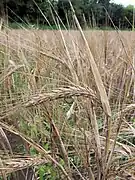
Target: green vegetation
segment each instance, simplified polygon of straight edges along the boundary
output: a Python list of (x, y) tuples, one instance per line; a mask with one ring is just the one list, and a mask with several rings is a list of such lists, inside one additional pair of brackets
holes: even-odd
[[(35, 29), (37, 27), (43, 29), (49, 29), (49, 28), (51, 24), (53, 28), (57, 29), (56, 25), (59, 18), (61, 19), (63, 23), (68, 27), (66, 28), (74, 28), (75, 23), (72, 17), (72, 12), (69, 4), (69, 0), (34, 0), (6, 0), (2, 0), (2, 2), (0, 5), (0, 13), (1, 17), (6, 20), (8, 15), (8, 21), (13, 24), (12, 25), (11, 27), (15, 28), (19, 28), (18, 23), (22, 23), (24, 28), (25, 26), (29, 29), (29, 24), (34, 24)], [(117, 28), (122, 29), (133, 29), (133, 24), (134, 19), (133, 18), (133, 11), (134, 7), (131, 5), (125, 7), (119, 4), (111, 3), (110, 0), (73, 0), (71, 1), (76, 12), (76, 15), (80, 23), (83, 28), (94, 28), (98, 27), (102, 29), (104, 27), (109, 27), (114, 28), (114, 27), (111, 21), (113, 21), (113, 22)]]

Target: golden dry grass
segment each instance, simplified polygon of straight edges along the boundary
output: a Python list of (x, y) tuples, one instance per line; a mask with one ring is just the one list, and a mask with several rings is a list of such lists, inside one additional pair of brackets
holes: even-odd
[[(1, 148), (5, 154), (5, 158), (1, 156), (0, 166), (1, 174), (5, 179), (9, 173), (28, 167), (46, 163), (46, 161), (54, 163), (61, 171), (57, 171), (57, 174), (61, 180), (65, 175), (67, 179), (105, 179), (135, 179), (135, 101), (135, 63), (134, 65), (135, 51), (134, 45), (135, 34), (131, 32), (91, 31), (60, 31), (22, 30), (12, 30), (0, 31), (0, 91), (1, 95), (0, 100), (0, 128)], [(15, 144), (21, 144), (25, 150), (25, 154), (29, 155), (25, 163), (21, 158), (19, 162), (16, 156), (16, 148), (14, 148), (7, 132), (20, 137), (22, 142), (16, 141)], [(31, 147), (37, 150), (37, 157), (31, 157)], [(44, 147), (45, 143), (50, 147), (47, 151)], [(60, 159), (63, 159), (65, 165), (61, 165)], [(18, 149), (19, 153), (23, 153), (21, 149)], [(75, 156), (79, 161), (74, 160)], [(36, 159), (34, 164), (34, 158)]]

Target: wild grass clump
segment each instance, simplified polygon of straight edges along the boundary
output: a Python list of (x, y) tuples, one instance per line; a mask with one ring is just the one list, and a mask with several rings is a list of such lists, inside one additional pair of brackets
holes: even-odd
[(134, 33), (130, 32), (92, 31), (82, 31), (76, 16), (74, 15), (75, 21), (78, 31), (63, 30), (55, 31), (29, 30), (12, 30), (8, 29), (0, 32), (0, 89), (1, 96), (0, 101), (0, 174), (3, 179), (21, 179), (23, 173), (26, 179), (48, 179), (52, 180), (59, 179), (90, 179), (94, 180), (117, 179), (135, 179), (135, 101), (135, 67), (134, 60), (135, 56), (134, 47)]

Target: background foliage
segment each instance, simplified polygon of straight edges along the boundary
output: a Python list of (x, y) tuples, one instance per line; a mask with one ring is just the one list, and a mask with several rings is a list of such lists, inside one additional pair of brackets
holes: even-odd
[[(39, 27), (41, 23), (43, 25), (48, 25), (47, 21), (46, 21), (41, 12), (42, 11), (45, 16), (49, 21), (52, 26), (56, 24), (56, 23), (53, 16), (57, 17), (57, 13), (66, 26), (74, 27), (74, 23), (72, 18), (72, 14), (68, 0), (50, 0), (50, 3), (46, 0), (34, 0), (36, 1), (30, 0), (3, 0), (1, 4), (0, 5), (0, 13), (2, 17), (5, 17), (5, 14), (8, 14), (9, 20), (9, 22), (13, 23), (15, 21), (19, 23), (25, 22), (26, 23), (32, 23), (37, 24)], [(130, 29), (132, 28), (133, 20), (133, 8), (135, 8), (131, 5), (125, 7), (119, 4), (112, 3), (110, 0), (71, 0), (75, 10), (80, 23), (83, 28), (90, 27), (94, 28), (97, 27), (103, 28), (108, 27), (113, 27), (110, 18), (112, 19), (114, 23), (118, 28), (125, 29)], [(110, 17), (109, 19), (108, 14), (109, 12)], [(50, 5), (51, 2), (52, 6)]]

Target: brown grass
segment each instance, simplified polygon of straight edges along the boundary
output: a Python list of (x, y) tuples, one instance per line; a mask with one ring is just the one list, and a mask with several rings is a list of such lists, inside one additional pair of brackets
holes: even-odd
[[(0, 172), (4, 179), (9, 173), (29, 167), (50, 162), (58, 168), (57, 173), (62, 180), (64, 176), (68, 179), (104, 179), (135, 179), (135, 139), (135, 101), (135, 93), (134, 48), (134, 42), (135, 34), (131, 32), (91, 31), (82, 31), (78, 24), (79, 31), (68, 31), (12, 30), (0, 31), (0, 91), (1, 95), (0, 100), (0, 137), (1, 149), (5, 156), (0, 156)], [(12, 142), (9, 138), (7, 132), (14, 134), (22, 139), (22, 144), (28, 157), (25, 160), (26, 154), (23, 160), (16, 157), (16, 149), (12, 147)], [(34, 157), (31, 155), (31, 148), (35, 148), (37, 152)], [(44, 150), (45, 143), (49, 145), (50, 150)], [(74, 156), (78, 158), (79, 164), (74, 160)], [(60, 158), (64, 160), (64, 165), (61, 165)], [(18, 153), (22, 153), (21, 148)], [(47, 127), (50, 127), (49, 131)]]

